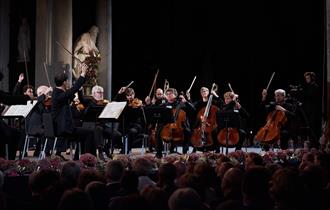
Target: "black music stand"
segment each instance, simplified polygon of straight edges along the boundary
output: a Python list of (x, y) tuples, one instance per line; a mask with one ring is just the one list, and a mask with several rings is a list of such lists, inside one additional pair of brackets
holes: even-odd
[(228, 147), (229, 135), (228, 128), (239, 128), (240, 126), (240, 119), (239, 112), (236, 110), (227, 110), (223, 111), (219, 111), (217, 119), (218, 119), (218, 125), (220, 128), (221, 129), (225, 128), (227, 132), (226, 139), (226, 156), (228, 153)]
[(146, 119), (148, 124), (152, 124), (157, 123), (161, 124), (174, 123), (174, 117), (172, 111), (172, 109), (166, 107), (156, 106), (148, 106), (143, 109), (145, 109)]
[(89, 128), (90, 128), (94, 129), (98, 120), (99, 115), (100, 115), (103, 110), (104, 106), (88, 106), (84, 111), (83, 117), (82, 120), (82, 127)]
[[(164, 125), (170, 123), (174, 123), (174, 118), (173, 113), (171, 108), (168, 108), (164, 106), (147, 106), (149, 107), (145, 107), (145, 111), (147, 123), (150, 124), (159, 124)], [(157, 138), (156, 143), (157, 141), (157, 147), (158, 147), (162, 146), (161, 142), (158, 142), (158, 137), (155, 138)], [(159, 134), (159, 130), (158, 129), (162, 126), (157, 126), (156, 135)]]

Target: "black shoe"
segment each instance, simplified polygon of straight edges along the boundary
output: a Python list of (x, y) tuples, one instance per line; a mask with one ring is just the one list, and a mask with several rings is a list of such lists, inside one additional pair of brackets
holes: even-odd
[(35, 150), (33, 154), (33, 157), (39, 157), (40, 153), (40, 151), (39, 150)]

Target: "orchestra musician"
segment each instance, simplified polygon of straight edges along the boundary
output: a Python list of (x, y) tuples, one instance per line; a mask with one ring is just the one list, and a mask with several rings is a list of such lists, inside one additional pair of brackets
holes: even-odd
[[(81, 147), (85, 147), (85, 152), (88, 152), (96, 156), (96, 152), (95, 145), (93, 139), (94, 133), (93, 129), (84, 128), (75, 126), (72, 114), (70, 103), (74, 98), (77, 91), (82, 87), (86, 80), (86, 74), (89, 67), (85, 64), (79, 64), (78, 67), (80, 72), (80, 76), (73, 86), (70, 88), (66, 87), (69, 85), (68, 80), (68, 76), (64, 73), (57, 74), (55, 78), (55, 82), (56, 88), (54, 88), (52, 96), (52, 104), (51, 111), (54, 122), (54, 126), (55, 132), (57, 136), (63, 136), (64, 138), (73, 137), (79, 137), (82, 141), (84, 138), (84, 143)], [(78, 159), (78, 153), (76, 150), (74, 159)]]
[(189, 141), (191, 134), (191, 130), (188, 118), (186, 116), (186, 112), (190, 113), (195, 111), (194, 105), (187, 101), (183, 95), (178, 96), (178, 91), (174, 88), (168, 88), (165, 93), (165, 95), (167, 102), (161, 105), (161, 106), (173, 109), (173, 114), (174, 118), (177, 114), (177, 118), (174, 126), (163, 125), (159, 125), (161, 131), (160, 132), (161, 138), (157, 138), (156, 153), (156, 157), (162, 157), (163, 146), (163, 142), (157, 139), (165, 141), (164, 136), (165, 136), (164, 131), (168, 126), (169, 130), (166, 130), (166, 133), (177, 133), (177, 130), (182, 133), (177, 136), (180, 136), (184, 139), (175, 140), (173, 135), (168, 135), (173, 137), (170, 139), (165, 140), (170, 144), (170, 152), (173, 152), (176, 145), (174, 144), (177, 142), (182, 142), (183, 152), (185, 155), (189, 148)]
[[(144, 113), (142, 109), (143, 104), (142, 101), (135, 97), (135, 92), (133, 88), (125, 87), (121, 87), (117, 94), (114, 98), (113, 100), (116, 101), (127, 101), (127, 104), (121, 116), (120, 125), (120, 129), (122, 134), (127, 136), (127, 152), (130, 153), (133, 145), (138, 136), (138, 134), (140, 134), (144, 131), (145, 125), (145, 118)], [(123, 147), (120, 153), (124, 153), (125, 149)]]
[(243, 143), (246, 137), (245, 125), (244, 121), (246, 121), (249, 116), (249, 114), (241, 105), (238, 101), (238, 95), (237, 95), (232, 92), (226, 92), (224, 95), (224, 103), (225, 103), (221, 109), (223, 111), (229, 111), (238, 112), (239, 120), (237, 129), (238, 135), (239, 138), (235, 148), (235, 150), (241, 150)]
[[(19, 129), (8, 126), (8, 125), (5, 121), (1, 119), (0, 122), (0, 157), (5, 157), (5, 144), (8, 144), (8, 157), (11, 161), (15, 159), (19, 140), (23, 137), (24, 139), (23, 134)], [(1, 90), (0, 91), (0, 103), (7, 105), (26, 104), (27, 102), (28, 101), (32, 99), (30, 96), (26, 95), (14, 95)], [(0, 81), (2, 80), (3, 76), (3, 75), (0, 71)], [(1, 107), (1, 112), (5, 106), (3, 104)]]
[[(99, 121), (95, 121), (93, 126), (95, 130), (94, 131), (94, 138), (95, 144), (99, 152), (99, 158), (103, 160), (104, 160), (103, 152), (105, 152), (108, 157), (110, 157), (109, 149), (105, 149), (104, 140), (103, 136), (105, 135), (111, 138), (112, 140), (116, 139), (117, 143), (121, 135), (119, 131), (118, 130), (118, 123), (114, 124), (114, 129), (111, 128), (112, 124), (104, 123)], [(102, 107), (106, 106), (106, 104), (110, 102), (104, 98), (104, 88), (98, 85), (94, 85), (92, 89), (92, 96), (91, 98), (83, 96), (82, 90), (78, 91), (78, 99), (83, 108), (82, 113), (83, 111), (82, 118), (84, 118), (84, 114), (88, 114), (87, 113), (91, 108)]]
[[(203, 115), (209, 99), (210, 93), (209, 89), (206, 87), (201, 87), (200, 90), (200, 94), (201, 98), (193, 103), (194, 106), (196, 111), (195, 112), (192, 119), (194, 120), (192, 120), (194, 123), (194, 127), (195, 129), (199, 127), (200, 125), (200, 118), (199, 114), (202, 115)], [(212, 132), (211, 137), (213, 141), (213, 144), (208, 147), (204, 148), (204, 149), (208, 150), (212, 150), (215, 149), (217, 153), (218, 151), (219, 153), (219, 147), (216, 140), (217, 129), (214, 129)], [(212, 89), (212, 94), (217, 97), (213, 97), (212, 100), (211, 104), (215, 106), (217, 108), (215, 109), (220, 109), (223, 105), (224, 104), (223, 100), (219, 97), (216, 96), (218, 96)], [(194, 147), (194, 151), (198, 150), (196, 149), (198, 148)]]
[[(288, 147), (288, 141), (292, 136), (291, 122), (293, 118), (295, 115), (293, 111), (293, 107), (292, 104), (285, 101), (286, 94), (286, 90), (280, 89), (275, 90), (274, 94), (275, 102), (271, 102), (267, 103), (267, 95), (268, 93), (266, 89), (263, 89), (262, 94), (261, 107), (264, 112), (270, 116), (269, 114), (275, 113), (276, 111), (280, 111), (276, 113), (283, 113), (286, 119), (283, 125), (280, 126), (280, 148), (283, 149), (287, 149)], [(264, 147), (265, 151), (269, 149), (269, 145), (265, 143)], [(274, 131), (268, 131), (270, 132), (268, 133), (272, 132)]]
[[(157, 88), (154, 96), (152, 99), (148, 96), (145, 98), (145, 101), (146, 107), (151, 106), (159, 106), (167, 101), (164, 95), (163, 89), (159, 88)], [(148, 125), (149, 132), (149, 152), (153, 152), (153, 148), (156, 144), (156, 138), (160, 138), (159, 131), (157, 123), (153, 123), (153, 124)], [(161, 140), (160, 141), (161, 143)]]

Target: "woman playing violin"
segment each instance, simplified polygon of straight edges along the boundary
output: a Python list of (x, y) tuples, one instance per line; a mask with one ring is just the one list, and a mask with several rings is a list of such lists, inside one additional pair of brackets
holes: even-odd
[[(288, 147), (288, 141), (289, 139), (292, 135), (292, 127), (291, 123), (292, 119), (295, 115), (293, 111), (293, 106), (291, 103), (287, 103), (285, 100), (286, 94), (285, 90), (281, 89), (279, 89), (275, 90), (274, 94), (275, 102), (266, 103), (267, 95), (267, 91), (265, 88), (262, 92), (262, 100), (261, 104), (262, 108), (264, 111), (268, 116), (267, 118), (273, 117), (271, 118), (275, 119), (276, 118), (276, 114), (283, 114), (283, 119), (286, 118), (280, 126), (280, 145), (281, 149), (287, 149)], [(269, 145), (265, 145), (265, 150), (269, 149)], [(269, 119), (267, 120), (271, 120), (273, 119)]]

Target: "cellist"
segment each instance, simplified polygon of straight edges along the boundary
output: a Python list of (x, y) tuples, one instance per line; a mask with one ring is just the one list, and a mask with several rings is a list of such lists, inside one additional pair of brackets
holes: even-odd
[[(288, 147), (288, 141), (291, 136), (292, 138), (291, 126), (290, 122), (291, 123), (292, 119), (295, 115), (293, 111), (293, 106), (292, 104), (285, 101), (286, 94), (285, 90), (281, 89), (279, 89), (275, 90), (274, 95), (275, 102), (271, 102), (267, 103), (267, 90), (263, 88), (262, 94), (261, 107), (265, 112), (269, 116), (270, 113), (274, 113), (274, 111), (279, 111), (283, 113), (286, 119), (284, 124), (280, 126), (280, 148), (283, 149), (287, 149)], [(268, 144), (264, 145), (264, 149), (266, 150), (270, 149)]]
[[(183, 95), (178, 96), (178, 91), (174, 88), (168, 88), (165, 93), (165, 95), (167, 102), (160, 105), (172, 109), (173, 111), (174, 118), (177, 116), (175, 123), (177, 127), (173, 129), (173, 133), (171, 130), (171, 126), (168, 124), (164, 126), (160, 125), (161, 129), (160, 134), (162, 139), (167, 142), (171, 143), (170, 148), (170, 152), (173, 152), (175, 145), (174, 141), (178, 141), (182, 142), (183, 152), (184, 154), (188, 152), (189, 146), (188, 144), (191, 133), (190, 125), (187, 117), (186, 116), (186, 112), (194, 112), (195, 108), (191, 103), (187, 101)], [(161, 157), (162, 155), (163, 146), (162, 142), (157, 142), (156, 149), (156, 157)], [(174, 138), (177, 138), (178, 135), (177, 130), (180, 129), (182, 139), (176, 140)], [(175, 137), (171, 134), (177, 135)], [(170, 139), (165, 139), (169, 137), (170, 136)], [(166, 134), (171, 133), (170, 135)]]
[[(235, 150), (241, 150), (244, 140), (246, 137), (246, 132), (244, 129), (246, 123), (242, 123), (245, 121), (246, 121), (249, 116), (249, 114), (241, 105), (238, 100), (238, 95), (230, 91), (228, 92), (227, 92), (223, 95), (224, 99), (224, 103), (225, 103), (221, 110), (224, 111), (231, 111), (236, 112), (238, 113), (239, 123), (238, 121), (238, 126), (235, 131), (236, 132), (238, 133), (238, 140), (235, 147)], [(224, 130), (220, 130), (220, 132), (221, 134), (221, 131), (225, 131)], [(221, 128), (224, 129), (226, 128)], [(219, 139), (219, 134), (218, 137)]]
[[(206, 87), (201, 87), (200, 90), (200, 94), (201, 98), (193, 103), (194, 106), (196, 111), (195, 114), (195, 119), (192, 120), (196, 123), (194, 123), (194, 130), (201, 126), (201, 119), (200, 119), (203, 115), (208, 102), (210, 96), (210, 92), (208, 88)], [(217, 112), (222, 107), (224, 103), (222, 99), (218, 96), (214, 90), (211, 90), (211, 92), (215, 97), (212, 98), (212, 102), (211, 102), (217, 110), (215, 110)], [(217, 145), (216, 136), (217, 131), (218, 130), (214, 129), (211, 135), (211, 137), (213, 140), (213, 144), (203, 149), (210, 150), (214, 148), (218, 153), (219, 151), (219, 146)], [(194, 150), (195, 152), (197, 149), (195, 145)], [(194, 145), (193, 139), (192, 140), (192, 144)], [(211, 113), (213, 110), (211, 109), (210, 109)]]

